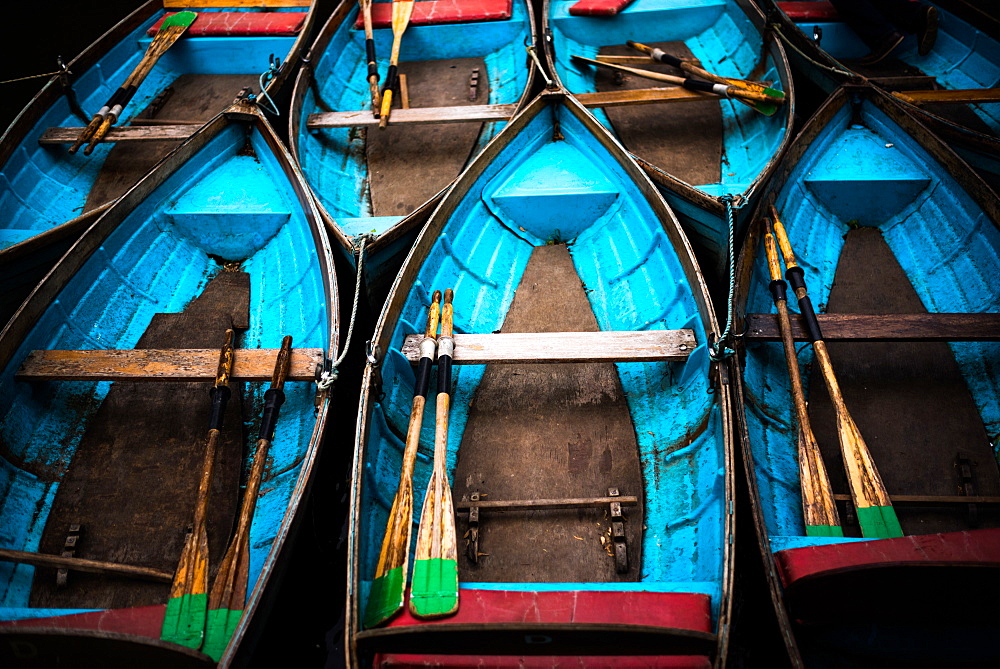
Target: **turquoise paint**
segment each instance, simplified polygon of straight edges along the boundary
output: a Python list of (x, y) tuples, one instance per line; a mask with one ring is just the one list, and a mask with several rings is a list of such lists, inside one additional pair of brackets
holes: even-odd
[[(463, 584), (517, 590), (639, 590), (701, 592), (711, 595), (716, 616), (721, 598), (726, 501), (722, 415), (708, 384), (707, 336), (686, 274), (653, 209), (618, 162), (597, 143), (587, 127), (569, 112), (544, 110), (536, 116), (490, 161), (452, 212), (424, 261), (399, 313), (385, 315), (391, 336), (382, 367), (384, 397), (370, 405), (371, 420), (362, 455), (357, 556), (362, 602), (370, 587), (391, 501), (395, 493), (414, 383), (412, 367), (398, 352), (405, 334), (420, 331), (432, 288), (455, 287), (455, 331), (483, 333), (500, 329), (534, 244), (571, 230), (570, 251), (602, 330), (694, 328), (699, 346), (685, 363), (634, 363), (617, 365), (635, 425), (644, 472), (646, 509), (641, 584)], [(448, 446), (448, 469), (453, 472), (468, 414), (468, 407), (485, 367), (480, 365), (453, 366), (453, 397)], [(426, 414), (414, 480), (414, 490), (425, 490), (431, 471), (433, 408)], [(582, 221), (569, 226), (556, 216), (561, 198), (568, 193), (581, 203)], [(530, 211), (535, 200), (535, 227), (522, 232), (520, 214)], [(518, 197), (516, 214), (495, 202), (513, 193)], [(563, 140), (553, 141), (552, 117), (557, 115)], [(555, 187), (539, 178), (540, 173), (557, 175)], [(590, 206), (608, 199), (615, 192), (613, 206)], [(553, 156), (559, 160), (551, 170), (546, 160)]]
[[(292, 334), (294, 347), (331, 349), (328, 305), (334, 297), (322, 265), (329, 262), (329, 254), (317, 248), (317, 238), (280, 163), (261, 134), (237, 124), (224, 130), (126, 216), (42, 315), (0, 376), (0, 435), (18, 464), (0, 460), (0, 547), (35, 551), (59, 482), (91, 416), (109, 391), (110, 383), (14, 381), (13, 374), (30, 349), (132, 348), (156, 312), (180, 312), (221, 267), (209, 256), (237, 249), (251, 278), (250, 328), (240, 336), (240, 348), (279, 348), (282, 335)], [(250, 533), (250, 600), (276, 542), (287, 534), (287, 511), (301, 482), (302, 466), (316, 440), (315, 384), (289, 381), (285, 386), (286, 399), (269, 453), (270, 477), (257, 505)], [(0, 562), (0, 619), (76, 613), (75, 609), (26, 611), (34, 569)], [(220, 211), (233, 214), (247, 198), (260, 211), (281, 214), (263, 233), (249, 224), (235, 229)], [(243, 391), (250, 438), (256, 440), (266, 383), (246, 383)], [(198, 239), (199, 230), (220, 242)], [(170, 212), (184, 212), (182, 225)]]
[[(847, 227), (846, 215), (851, 215), (865, 225), (879, 227), (925, 306), (930, 312), (996, 312), (1000, 307), (1000, 232), (960, 185), (911, 137), (866, 99), (854, 111), (847, 101), (804, 152), (777, 196), (776, 204), (798, 260), (804, 268), (811, 298), (820, 312), (829, 295)], [(748, 346), (745, 379), (747, 425), (763, 514), (773, 550), (851, 540), (806, 537), (802, 519), (794, 417), (783, 352), (780, 343), (753, 343)], [(995, 364), (1000, 347), (997, 343), (954, 343), (950, 345), (992, 440), (1000, 433), (1000, 368)], [(746, 308), (747, 313), (772, 313), (776, 310), (767, 288), (770, 277), (762, 262), (755, 263)], [(829, 196), (839, 175), (846, 184), (859, 179), (864, 189), (850, 202)], [(853, 164), (844, 158), (860, 148), (874, 153), (872, 163)], [(811, 346), (797, 347), (800, 370), (813, 361)], [(899, 183), (915, 197), (904, 203), (898, 194)], [(826, 186), (807, 182), (819, 176)], [(855, 112), (861, 124), (851, 123)], [(878, 171), (886, 176), (879, 184)], [(887, 200), (875, 195), (885, 191)]]

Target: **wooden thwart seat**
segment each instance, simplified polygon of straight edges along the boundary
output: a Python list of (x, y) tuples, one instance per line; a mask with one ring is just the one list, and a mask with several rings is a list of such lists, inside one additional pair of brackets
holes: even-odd
[[(1000, 314), (990, 313), (975, 314), (959, 313), (882, 314), (878, 315), (850, 313), (832, 314), (816, 314), (825, 340), (866, 342), (885, 341), (1000, 341)], [(755, 340), (780, 341), (780, 334), (775, 314), (753, 314), (746, 314), (746, 338)], [(797, 314), (790, 314), (793, 334), (796, 341), (808, 341), (808, 335), (801, 317)]]
[[(29, 354), (16, 376), (20, 380), (68, 380), (113, 381), (117, 380), (186, 382), (214, 380), (218, 367), (219, 353), (218, 349), (109, 349), (105, 350), (36, 350)], [(278, 349), (236, 349), (232, 375), (234, 379), (246, 381), (265, 381), (271, 379)], [(322, 349), (293, 349), (288, 381), (314, 381), (317, 367), (323, 365), (324, 357)]]
[[(146, 126), (132, 126), (112, 127), (102, 141), (106, 142), (147, 142), (167, 140), (184, 140), (191, 136), (202, 124), (196, 123), (177, 124)], [(79, 127), (51, 127), (44, 131), (39, 139), (39, 143), (44, 145), (61, 144), (71, 144), (76, 140), (83, 128)]]
[(978, 88), (976, 89), (949, 89), (896, 91), (892, 95), (906, 102), (918, 105), (932, 103), (967, 103), (974, 104), (1000, 101), (1000, 88)]
[[(684, 361), (697, 344), (692, 329), (676, 330), (524, 333), (474, 334), (455, 334), (454, 364), (523, 363), (604, 362)], [(415, 365), (419, 359), (419, 345), (423, 334), (408, 334), (402, 348), (403, 354)]]
[[(449, 123), (503, 121), (509, 120), (516, 111), (516, 104), (474, 105), (450, 107), (430, 107), (393, 110), (390, 124)], [(576, 94), (577, 100), (587, 108), (596, 108), (672, 102), (694, 102), (718, 99), (718, 96), (689, 90), (681, 87), (669, 87)], [(351, 110), (353, 111), (314, 113), (307, 117), (307, 127), (311, 129), (324, 128), (376, 126), (380, 121), (368, 110)]]

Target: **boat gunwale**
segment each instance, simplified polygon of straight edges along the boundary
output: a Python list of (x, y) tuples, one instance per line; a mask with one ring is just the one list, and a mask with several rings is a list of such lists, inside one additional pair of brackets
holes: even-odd
[[(326, 21), (303, 57), (303, 64), (296, 75), (289, 108), (288, 146), (296, 164), (301, 165), (299, 158), (299, 138), (302, 130), (301, 117), (306, 94), (316, 84), (313, 64), (326, 54), (330, 43), (343, 23), (358, 5), (354, 0), (341, 0)], [(369, 242), (366, 247), (366, 253), (374, 255), (415, 228), (422, 227), (451, 185), (450, 183), (394, 225)], [(355, 244), (336, 223), (336, 218), (330, 214), (318, 196), (314, 195), (317, 206), (330, 234), (348, 254), (353, 255), (355, 251)], [(526, 84), (516, 102), (516, 110), (522, 110), (531, 99), (537, 78), (537, 70), (528, 64), (529, 71)], [(529, 28), (531, 45), (538, 44), (533, 5), (530, 0), (511, 0), (526, 7), (526, 22)], [(462, 171), (475, 160), (477, 154), (471, 153)]]
[[(370, 353), (363, 377), (356, 430), (350, 501), (345, 637), (345, 652), (348, 665), (355, 663), (359, 653), (359, 635), (370, 631), (361, 629), (360, 570), (357, 556), (361, 518), (362, 491), (367, 450), (366, 446), (380, 379), (379, 366), (389, 348), (395, 324), (409, 292), (402, 287), (412, 286), (441, 231), (465, 196), (493, 159), (508, 146), (508, 137), (515, 137), (550, 105), (560, 104), (578, 119), (619, 163), (661, 221), (661, 229), (675, 248), (679, 262), (685, 272), (707, 336), (713, 339), (718, 336), (719, 328), (704, 278), (694, 258), (693, 250), (676, 217), (652, 182), (613, 136), (568, 92), (560, 88), (544, 91), (510, 120), (501, 132), (490, 141), (480, 155), (468, 165), (439, 203), (408, 254), (380, 313), (370, 345)], [(714, 387), (721, 416), (726, 508), (723, 531), (719, 613), (715, 634), (716, 658), (726, 658), (732, 605), (735, 517), (733, 511), (735, 483), (733, 463), (733, 433), (727, 369), (728, 360), (711, 366), (709, 385)]]
[[(316, 246), (317, 263), (323, 278), (327, 315), (324, 336), (327, 340), (325, 354), (329, 360), (336, 359), (339, 346), (339, 311), (337, 285), (331, 248), (318, 212), (300, 172), (263, 113), (257, 107), (245, 102), (221, 112), (166, 156), (144, 177), (104, 211), (68, 250), (36, 287), (0, 333), (0, 368), (6, 368), (22, 342), (54, 299), (69, 283), (87, 260), (147, 196), (163, 184), (210, 142), (231, 126), (243, 126), (248, 134), (256, 130), (272, 151), (275, 159), (296, 195)], [(258, 608), (267, 605), (262, 600), (275, 594), (265, 590), (281, 563), (278, 557), (285, 549), (288, 538), (300, 523), (301, 509), (312, 481), (312, 475), (329, 412), (331, 393), (328, 389), (319, 394), (309, 442), (303, 446), (299, 472), (280, 523), (256, 580), (248, 590), (248, 598), (243, 613), (220, 662), (224, 666), (238, 650)], [(122, 635), (145, 642), (146, 636)]]

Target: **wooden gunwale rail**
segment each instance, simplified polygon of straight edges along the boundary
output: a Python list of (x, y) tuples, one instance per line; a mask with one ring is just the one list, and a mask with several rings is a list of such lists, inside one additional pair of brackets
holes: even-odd
[[(35, 350), (28, 355), (15, 377), (19, 380), (75, 380), (108, 381), (120, 380), (186, 382), (215, 379), (219, 355), (217, 349), (108, 349), (104, 350)], [(236, 349), (232, 378), (246, 381), (266, 381), (272, 378), (274, 361), (279, 349)], [(290, 370), (287, 377), (289, 381), (315, 381), (317, 368), (323, 364), (324, 354), (322, 349), (301, 348), (292, 350)]]

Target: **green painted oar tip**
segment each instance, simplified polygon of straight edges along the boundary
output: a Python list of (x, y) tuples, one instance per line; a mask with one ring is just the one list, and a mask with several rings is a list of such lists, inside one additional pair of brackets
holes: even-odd
[(205, 592), (196, 594), (187, 594), (168, 600), (161, 632), (161, 639), (170, 642), (187, 647), (197, 649), (201, 647), (204, 638), (208, 596)]
[(404, 600), (404, 584), (402, 567), (395, 567), (373, 581), (366, 606), (363, 622), (364, 628), (372, 628), (382, 624), (394, 615), (402, 608)]
[(864, 538), (895, 538), (904, 536), (896, 514), (892, 506), (873, 506), (862, 508), (857, 508), (857, 516)]
[(221, 609), (208, 610), (204, 643), (201, 648), (202, 652), (218, 662), (224, 653), (243, 614), (243, 610)]
[(810, 537), (844, 537), (843, 531), (841, 526), (817, 525), (806, 525), (806, 535)]
[(189, 27), (197, 18), (198, 14), (192, 11), (181, 11), (167, 17), (160, 26), (160, 30), (173, 26)]
[(458, 568), (456, 559), (433, 558), (415, 561), (410, 600), (410, 609), (412, 614), (419, 617), (427, 618), (447, 616), (456, 612), (458, 608)]

